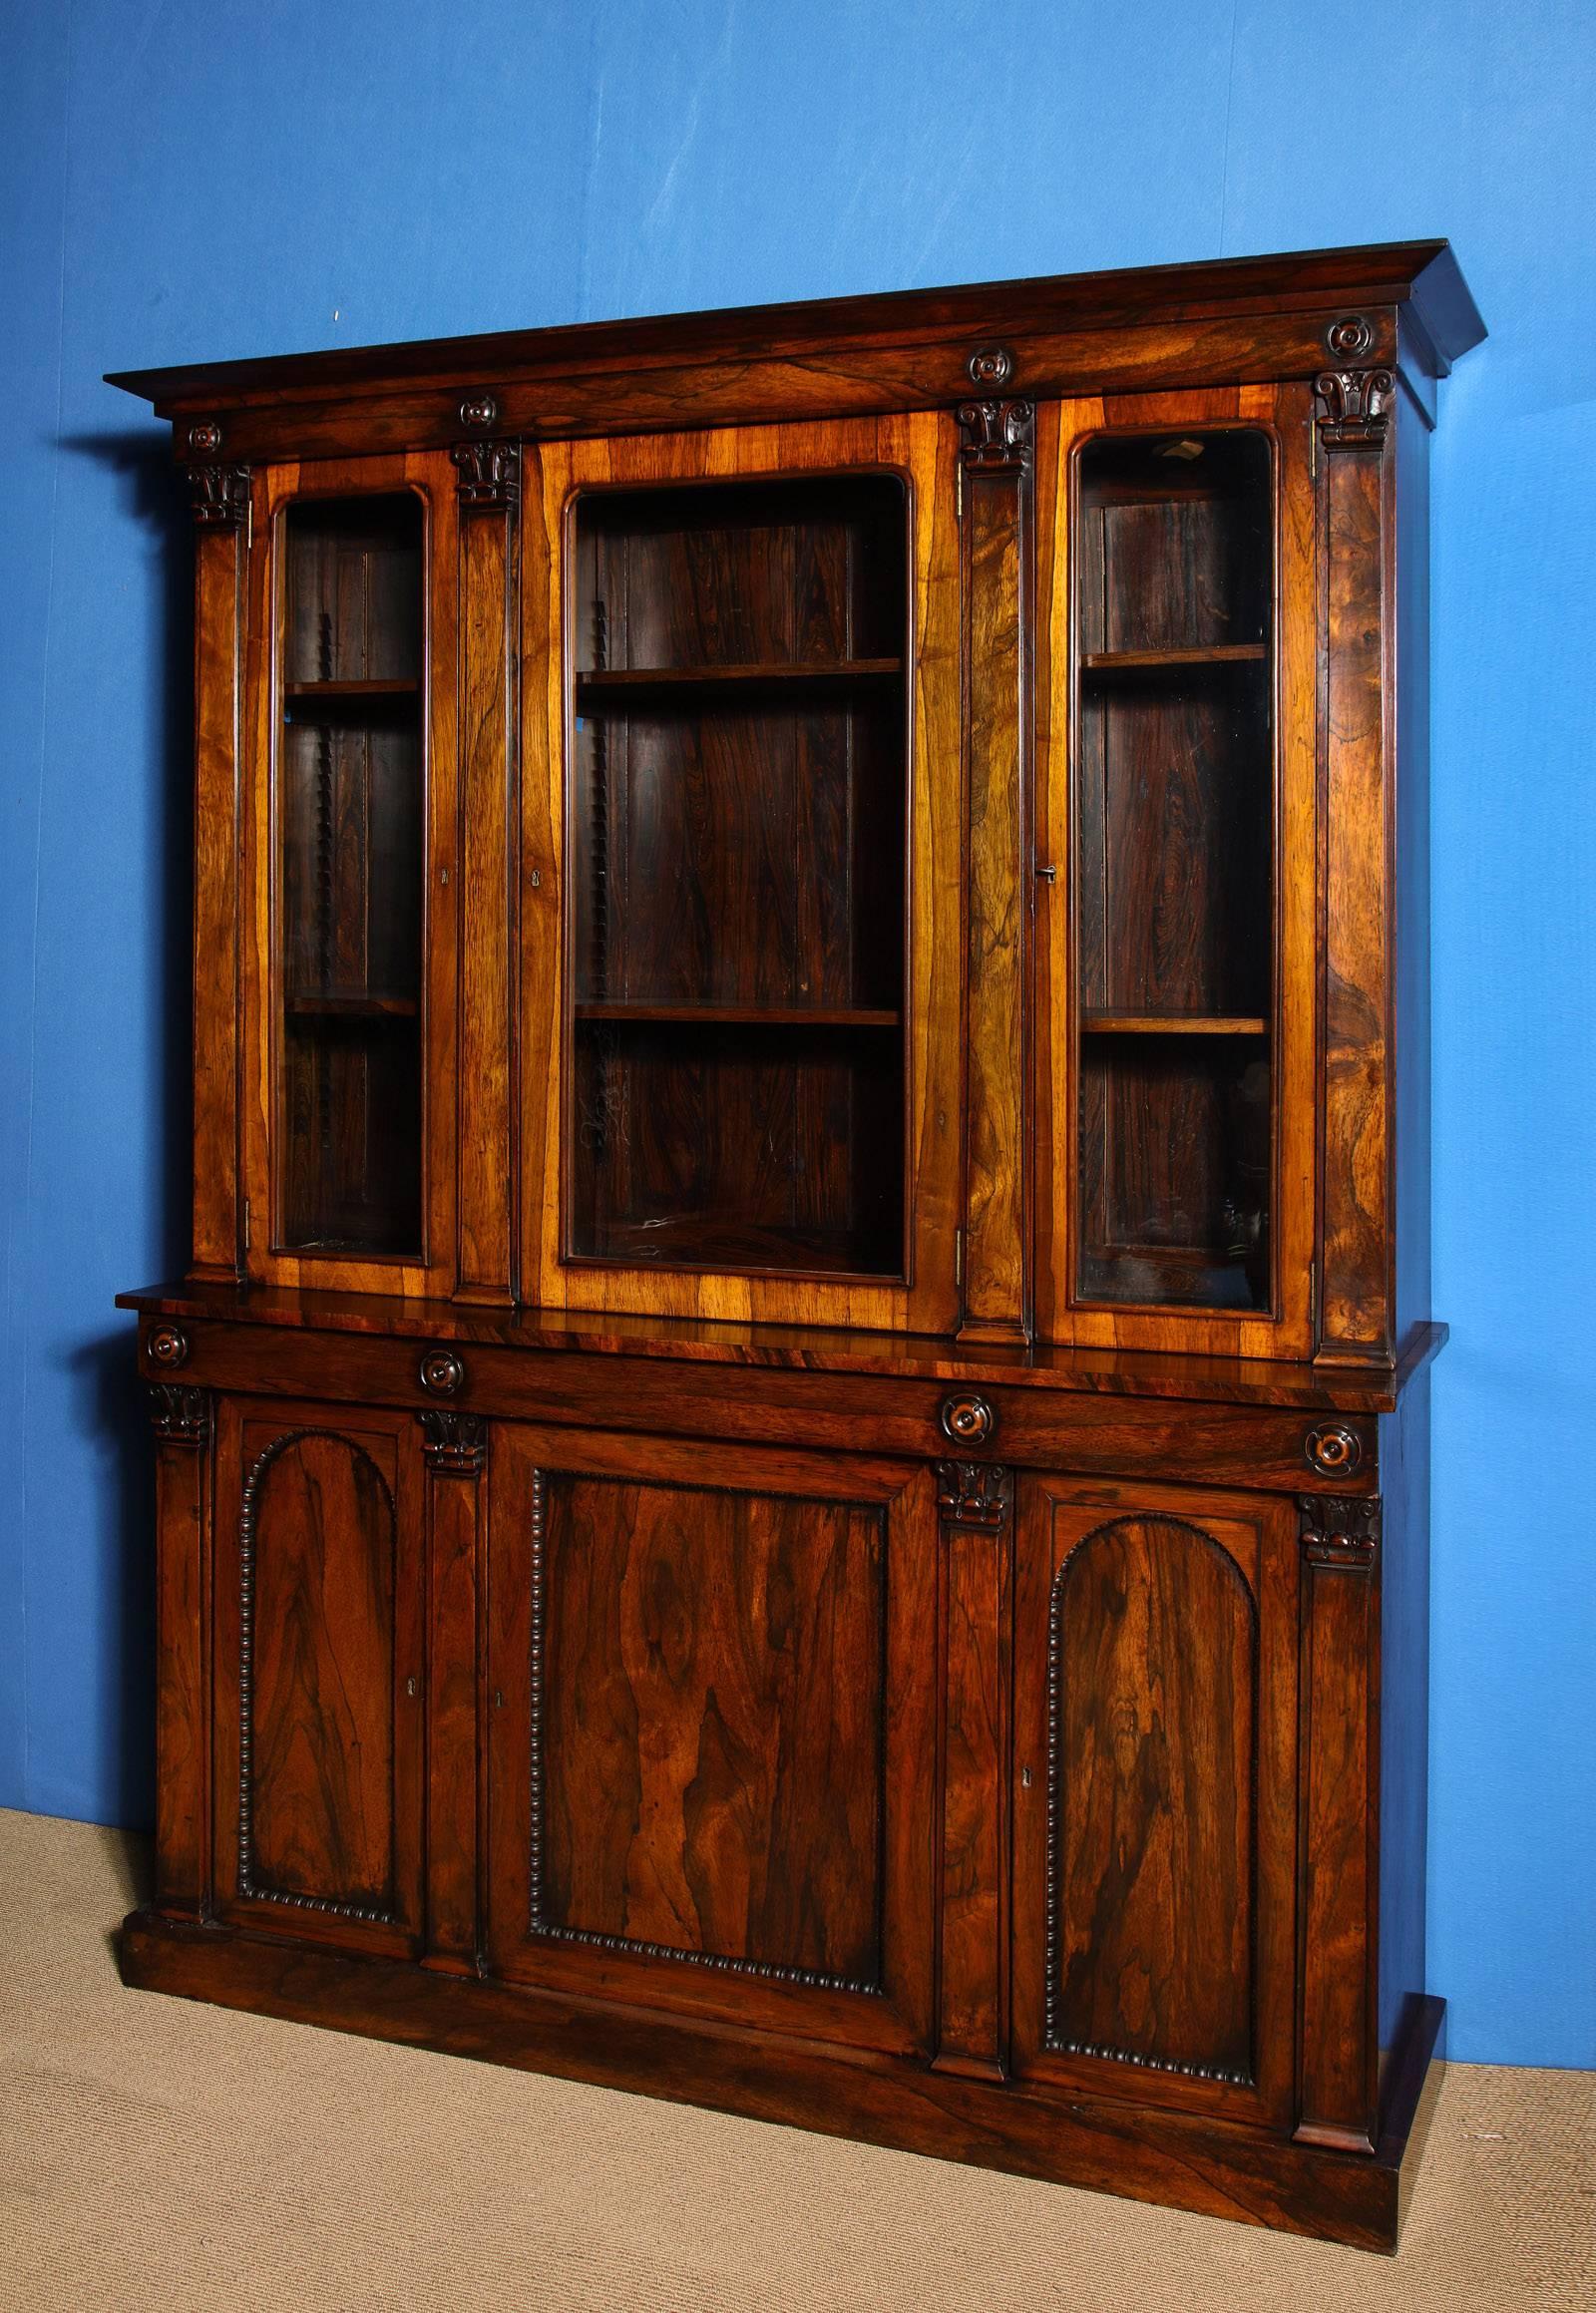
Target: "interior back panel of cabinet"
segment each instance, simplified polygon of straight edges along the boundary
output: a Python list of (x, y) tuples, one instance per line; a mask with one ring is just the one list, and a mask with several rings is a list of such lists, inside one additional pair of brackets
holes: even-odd
[(897, 1006), (902, 989), (902, 705), (890, 695), (883, 700), (794, 705), (712, 697), (690, 714), (639, 707), (605, 722), (607, 892), (600, 914), (591, 852), (584, 884), (587, 906), (579, 946), (580, 993), (585, 997), (782, 1005)]
[(578, 636), (578, 665), (690, 668), (793, 663), (822, 664), (897, 653), (904, 647), (904, 495), (893, 478), (858, 477), (827, 483), (716, 484), (589, 496), (581, 505), (578, 527), (594, 601), (604, 603), (608, 648), (597, 651), (597, 633)]
[(407, 495), (296, 501), (288, 510), (284, 668), (286, 681), (415, 679), (420, 671), (424, 605), (420, 580), (422, 518), (419, 500)]
[(419, 739), (413, 710), (389, 725), (367, 714), (348, 726), (323, 709), (313, 721), (290, 721), (284, 730), (281, 762), (284, 797), (282, 853), (285, 992), (291, 1002), (340, 993), (415, 999), (420, 983), (421, 769)]
[(819, 485), (721, 485), (593, 495), (578, 506), (575, 614), (577, 779), (573, 824), (576, 1132), (572, 1152), (572, 1250), (588, 1258), (899, 1274), (902, 1268), (903, 1006), (907, 731), (905, 499), (896, 480), (867, 477)]
[[(1140, 1036), (1088, 1041), (1080, 1065), (1080, 1291), (1089, 1299), (1243, 1308), (1259, 1306), (1267, 1297), (1270, 1082), (1268, 1062), (1254, 1039)], [(1240, 1243), (1243, 1216), (1260, 1214), (1263, 1232), (1255, 1245)]]
[(422, 520), (419, 502), (407, 495), (300, 502), (285, 517), (280, 785), (283, 1236), (298, 1248), (404, 1252), (420, 1245), (420, 1024), (423, 844), (422, 651)]
[(1246, 1306), (1268, 1299), (1268, 1027), (1272, 1010), (1273, 759), (1271, 737), (1272, 537), (1269, 452), (1262, 435), (1103, 437), (1082, 454), (1077, 532), (1075, 813), (1078, 997), (1082, 1026), (1079, 1079), (1080, 1290), (1088, 1299)]
[(600, 1258), (722, 1267), (837, 1269), (893, 1274), (902, 1256), (901, 1089), (891, 1033), (852, 1035), (842, 1030), (795, 1030), (775, 1039), (752, 1027), (603, 1023), (579, 1037), (574, 1091), (578, 1140), (576, 1234), (579, 1245)]

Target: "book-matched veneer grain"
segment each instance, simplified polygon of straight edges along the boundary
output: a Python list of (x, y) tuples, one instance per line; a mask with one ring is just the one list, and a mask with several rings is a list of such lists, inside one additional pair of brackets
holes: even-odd
[(238, 492), (225, 496), (197, 492), (195, 617), (194, 1149), (193, 1265), (196, 1276), (230, 1280), (242, 1275), (244, 1243), (240, 1158), (240, 1084), (241, 980), (239, 852), (243, 812), (245, 550), (251, 501), (247, 474)]
[(483, 480), (479, 443), (456, 444), (453, 456), (462, 481), (459, 493), (460, 873), (458, 903), (460, 952), (457, 1295), (499, 1305), (514, 1300), (514, 1210), (508, 1187), (514, 1175), (516, 1067), (515, 933), (519, 909), (515, 797), (519, 694), (517, 648), (520, 460), (513, 448)]
[(1028, 399), (981, 397), (960, 405), (967, 773), (968, 938), (961, 1340), (1027, 1340), (1031, 1331), (1031, 1157), (1024, 1131), (1031, 1035), (1029, 996), (1033, 875), (1030, 767), (1034, 406)]

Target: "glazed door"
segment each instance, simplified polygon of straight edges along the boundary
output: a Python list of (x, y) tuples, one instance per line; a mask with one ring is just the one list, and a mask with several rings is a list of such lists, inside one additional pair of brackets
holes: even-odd
[(524, 556), (526, 696), (522, 862), (523, 1299), (545, 1307), (942, 1331), (955, 1322), (961, 1018), (959, 582), (955, 429), (946, 413), (528, 447)]
[(877, 1459), (642, 1439), (505, 1424), (495, 1431), (490, 1551), (490, 1964), (506, 1978), (567, 1992), (905, 2053), (927, 2046), (932, 2000), (937, 1508), (930, 1469)]
[[(455, 1210), (456, 699), (454, 676), (460, 595), (457, 476), (442, 452), (265, 468), (255, 479), (248, 567), (242, 924), (242, 1232), (247, 1274), (272, 1284), (414, 1295), (448, 1293), (456, 1277)], [(230, 844), (234, 830), (201, 828), (201, 841)], [(500, 1200), (508, 1226), (509, 1190), (501, 1165)]]
[(215, 1889), (219, 1915), (238, 1924), (386, 1952), (413, 1952), (421, 1925), (423, 1682), (422, 1523), (419, 1426), (413, 1414), (296, 1402), (223, 1399), (218, 1402), (214, 1596)]
[(1015, 1598), (1013, 2071), (1080, 2093), (1282, 2123), (1292, 2106), (1297, 1703), (1297, 1534), (1293, 1501), (1150, 1486), (1087, 1485), (1041, 1477), (1021, 1480)]
[(1060, 403), (1039, 412), (1037, 494), (1040, 564), (1037, 938), (1037, 1308), (1043, 1340), (1269, 1357), (1310, 1354), (1314, 1204), (1317, 612), (1311, 404), (1305, 385)]

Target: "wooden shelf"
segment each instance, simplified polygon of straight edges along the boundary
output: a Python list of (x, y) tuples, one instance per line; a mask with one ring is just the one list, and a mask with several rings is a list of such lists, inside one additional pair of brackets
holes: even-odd
[(655, 700), (776, 691), (817, 692), (899, 680), (905, 664), (900, 656), (841, 661), (611, 669), (579, 671), (576, 677), (579, 702), (589, 706), (643, 697)]
[(422, 1258), (419, 1248), (376, 1245), (368, 1237), (327, 1235), (306, 1240), (273, 1244), (271, 1250), (274, 1257), (285, 1256), (290, 1259), (313, 1258), (347, 1258), (377, 1265), (414, 1264)]
[(288, 995), (284, 1001), (285, 1011), (290, 1018), (375, 1019), (403, 1019), (417, 1017), (417, 999), (398, 994), (357, 991), (327, 991)]
[(1137, 651), (1088, 652), (1081, 657), (1082, 672), (1095, 675), (1125, 674), (1261, 663), (1266, 658), (1268, 646), (1262, 642)]
[(418, 678), (381, 678), (377, 679), (340, 679), (290, 680), (284, 684), (284, 696), (291, 703), (361, 703), (371, 700), (419, 697), (420, 683)]
[(332, 721), (379, 721), (389, 726), (411, 722), (421, 707), (421, 684), (415, 679), (286, 682), (283, 686), (283, 711), (291, 723), (301, 724)]
[(1258, 1015), (1167, 1015), (1105, 1011), (1085, 1011), (1080, 1022), (1083, 1035), (1165, 1035), (1264, 1036), (1267, 1032), (1267, 1021)]
[(775, 1275), (866, 1279), (887, 1284), (902, 1279), (901, 1255), (895, 1242), (872, 1232), (758, 1225), (739, 1213), (707, 1210), (693, 1215), (611, 1224), (598, 1244), (575, 1257), (582, 1264), (723, 1272), (732, 1275)]
[(902, 1011), (887, 1008), (750, 1005), (684, 1002), (655, 1003), (607, 999), (576, 1002), (575, 1015), (579, 1022), (628, 1022), (667, 1025), (803, 1026), (808, 1027), (888, 1028), (902, 1026)]

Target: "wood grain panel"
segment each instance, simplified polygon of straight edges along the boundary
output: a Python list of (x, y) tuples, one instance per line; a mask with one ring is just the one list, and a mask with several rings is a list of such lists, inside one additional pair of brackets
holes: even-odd
[(513, 1300), (512, 1230), (514, 1215), (512, 1123), (513, 967), (516, 905), (514, 788), (517, 705), (517, 517), (513, 506), (469, 508), (460, 524), (460, 922), (458, 1298), (504, 1304)]
[(413, 1415), (339, 1409), (293, 1399), (264, 1416), (244, 1399), (222, 1399), (218, 1418), (213, 1723), (218, 1903), (224, 1915), (293, 1925), (293, 1932), (370, 1949), (412, 1952), (419, 1936), (423, 1793), (423, 1569), (419, 1431)]
[(1431, 1210), (1430, 790), (1430, 440), (1433, 415), (1403, 389), (1396, 408), (1393, 597), (1396, 675), (1394, 852), (1394, 1007), (1395, 1307), (1392, 1338), (1399, 1346), (1432, 1310)]
[(1373, 2148), (1378, 2087), (1377, 1935), (1380, 1843), (1379, 1638), (1381, 1610), (1379, 1497), (1354, 1503), (1309, 1496), (1302, 1503), (1303, 1552), (1301, 1797), (1302, 2006), (1298, 2137), (1358, 2151)]
[(244, 1513), (251, 1612), (245, 1714), (250, 1735), (250, 1874), (254, 1887), (392, 1917), (395, 1898), (393, 1712), (397, 1535), (390, 1485), (362, 1447), (342, 1438), (313, 1433), (274, 1440), (245, 1477)]
[(1029, 1150), (1023, 1126), (1029, 1054), (1028, 982), (1031, 915), (1030, 792), (1031, 441), (1034, 411), (1028, 402), (967, 404), (960, 414), (964, 432), (964, 614), (968, 773), (968, 971), (966, 1035), (966, 1155), (962, 1340), (1024, 1340), (1030, 1332)]
[(1188, 2066), (1240, 2083), (1251, 2083), (1253, 2062), (1253, 1783), (1258, 1640), (1252, 1601), (1235, 1563), (1200, 1529), (1165, 1518), (1120, 1518), (1076, 1545), (1054, 1577), (1048, 1634), (1052, 1713), (1047, 1770), (1051, 1813), (1048, 2044), (1066, 2054), (1107, 2054), (1174, 2072)]
[(506, 1426), (496, 1429), (491, 1629), (491, 1954), (507, 1976), (783, 2025), (867, 2045), (920, 2045), (928, 2031), (934, 1925), (931, 1828), (936, 1761), (934, 1685), (909, 1669), (915, 1645), (935, 1646), (936, 1568), (929, 1474), (885, 1463)]
[(427, 1601), (426, 1941), (428, 1962), (462, 1974), (474, 1968), (480, 1940), (479, 1643), (482, 1615), (487, 1423), (478, 1415), (437, 1408), (421, 1416), (424, 1437)]
[(1229, 1496), (1031, 1480), (1026, 1489), (1015, 1603), (1015, 2068), (1027, 2075), (1092, 2083), (1104, 2094), (1285, 2119), (1290, 2109), (1295, 1897), (1295, 1572), (1292, 1510)]
[(1322, 740), (1324, 875), (1322, 1081), (1320, 1095), (1323, 1285), (1317, 1357), (1356, 1363), (1390, 1358), (1395, 1318), (1393, 1090), (1390, 1041), (1393, 997), (1392, 749), (1394, 627), (1387, 613), (1390, 474), (1383, 425), (1363, 440), (1324, 452), (1326, 683)]
[(939, 1506), (942, 1524), (942, 1855), (937, 2069), (1001, 2078), (1007, 2061), (1007, 1945), (1009, 1914), (1008, 1801), (1010, 1629), (1012, 1551), (1011, 1480), (998, 1465), (947, 1463), (939, 1465)]
[(534, 1890), (535, 1928), (812, 1974), (870, 1989), (880, 1984), (884, 1540), (881, 1510), (554, 1475), (547, 1486), (542, 1727), (534, 1731), (543, 1813), (543, 1880)]
[(242, 1244), (239, 1178), (239, 852), (242, 818), (242, 740), (246, 527), (200, 527), (196, 541), (195, 674), (194, 1162), (193, 1272), (198, 1277), (231, 1279), (240, 1272)]

